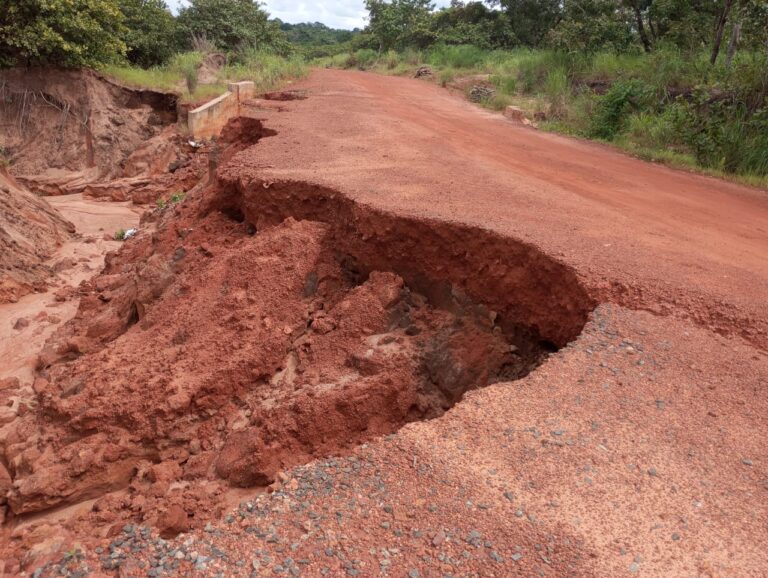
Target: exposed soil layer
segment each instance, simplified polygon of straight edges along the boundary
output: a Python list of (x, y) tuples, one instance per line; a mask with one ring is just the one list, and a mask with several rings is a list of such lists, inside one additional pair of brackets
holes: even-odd
[(285, 90), (281, 91), (268, 92), (263, 95), (263, 99), (269, 101), (284, 101), (303, 100), (309, 97), (308, 96), (307, 92), (302, 90)]
[[(768, 562), (765, 438), (767, 403), (765, 216), (768, 205), (759, 191), (649, 165), (594, 145), (519, 128), (421, 81), (318, 70), (304, 85), (313, 97), (259, 110), (268, 120), (238, 120), (211, 159), (219, 178), (192, 190), (184, 201), (146, 213), (137, 236), (108, 258), (104, 273), (80, 287), (81, 306), (75, 318), (55, 334), (39, 359), (34, 401), (0, 429), (8, 475), (0, 472), (12, 509), (3, 539), (6, 574), (43, 568), (42, 576), (81, 571), (122, 574), (248, 575), (252, 573), (318, 575), (616, 576), (627, 575), (761, 576)], [(273, 480), (266, 492), (236, 488)], [(0, 384), (11, 397), (18, 384)]]
[(475, 229), (397, 217), (350, 202), (335, 193), (295, 183), (236, 185), (224, 182), (144, 220), (158, 219), (156, 232), (142, 234), (108, 259), (105, 273), (80, 288), (81, 304), (77, 316), (49, 341), (39, 363), (40, 375), (34, 385), (40, 407), (32, 414), (11, 424), (2, 441), (13, 485), (8, 497), (11, 512), (22, 515), (96, 498), (107, 492), (130, 488), (128, 498), (107, 498), (89, 523), (113, 525), (116, 517), (150, 522), (173, 534), (164, 515), (170, 506), (182, 507), (189, 525), (203, 522), (216, 502), (210, 487), (268, 485), (280, 470), (347, 449), (413, 421), (437, 417), (460, 400), (467, 390), (526, 376), (553, 351), (578, 336), (592, 305), (571, 271), (522, 244)]
[(312, 95), (306, 100), (281, 103), (287, 113), (260, 111), (270, 127), (284, 137), (266, 140), (234, 160), (231, 172), (246, 180), (311, 182), (341, 191), (354, 199), (403, 214), (419, 215), (474, 225), (517, 237), (570, 265), (597, 299), (687, 319), (725, 335), (737, 335), (768, 350), (768, 321), (762, 304), (768, 300), (768, 266), (766, 259), (768, 196), (762, 191), (641, 161), (602, 145), (514, 126), (507, 119), (459, 99), (437, 85), (419, 80), (349, 71), (316, 70), (308, 80), (294, 87)]
[(0, 168), (0, 303), (14, 302), (24, 295), (36, 290), (43, 290), (46, 286), (52, 271), (46, 262), (63, 243), (69, 239), (74, 231), (74, 226), (66, 220), (44, 200), (32, 194)]
[(122, 87), (91, 71), (57, 70), (35, 68), (0, 71), (0, 152), (16, 178), (34, 192), (46, 195), (82, 193), (122, 200), (136, 195), (140, 202), (156, 198), (158, 189), (149, 178), (164, 175), (188, 163), (182, 142), (173, 127), (177, 119), (177, 97), (173, 94)]

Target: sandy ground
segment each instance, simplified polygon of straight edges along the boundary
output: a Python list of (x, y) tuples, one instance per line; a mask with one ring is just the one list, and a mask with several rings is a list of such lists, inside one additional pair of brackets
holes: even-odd
[(269, 494), (258, 494), (222, 519), (171, 540), (160, 540), (149, 530), (131, 526), (63, 561), (63, 568), (136, 575), (471, 576), (767, 576), (768, 561), (768, 459), (766, 439), (767, 402), (768, 196), (763, 192), (638, 161), (602, 146), (525, 129), (474, 107), (425, 82), (358, 73), (316, 70), (302, 86), (309, 99), (284, 103), (284, 112), (260, 112), (266, 127), (278, 133), (239, 153), (221, 173), (227, 181), (268, 188), (274, 183), (310, 184), (390, 214), (474, 225), (523, 242), (572, 268), (597, 305), (581, 335), (522, 380), (477, 389), (439, 419), (409, 424), (395, 434), (364, 443), (350, 455), (313, 462), (283, 473)]
[[(78, 299), (57, 300), (56, 293), (69, 287), (75, 287), (101, 270), (106, 253), (119, 248), (120, 242), (103, 240), (104, 235), (111, 235), (119, 229), (127, 229), (138, 224), (139, 213), (126, 203), (105, 203), (85, 199), (80, 195), (49, 197), (47, 201), (76, 226), (78, 238), (64, 245), (50, 261), (58, 273), (49, 291), (27, 295), (15, 303), (0, 306), (0, 358), (4, 361), (0, 366), (0, 379), (14, 377), (25, 383), (33, 382), (35, 364), (39, 351), (58, 325), (67, 321), (74, 316), (78, 306)], [(29, 320), (29, 325), (20, 329), (13, 328), (19, 319)]]

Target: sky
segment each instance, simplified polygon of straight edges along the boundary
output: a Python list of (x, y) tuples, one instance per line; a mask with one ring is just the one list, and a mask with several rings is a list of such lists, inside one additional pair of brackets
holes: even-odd
[[(367, 13), (365, 9), (363, 0), (344, 0), (311, 2), (297, 2), (293, 0), (267, 0), (262, 2), (272, 18), (278, 18), (288, 23), (311, 22), (321, 22), (330, 27), (346, 29), (361, 28), (365, 26)], [(180, 5), (184, 5), (184, 0), (165, 0), (175, 13)], [(436, 0), (435, 4), (439, 7), (448, 5), (450, 0)]]

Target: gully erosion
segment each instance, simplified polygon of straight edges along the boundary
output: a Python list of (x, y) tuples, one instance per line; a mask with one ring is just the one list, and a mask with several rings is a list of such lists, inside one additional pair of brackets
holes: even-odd
[(250, 101), (250, 116), (232, 117), (215, 140), (196, 150), (185, 143), (174, 121), (174, 103), (163, 94), (132, 92), (86, 73), (83, 94), (65, 96), (56, 83), (40, 84), (11, 75), (2, 84), (9, 95), (4, 115), (16, 123), (8, 148), (15, 153), (13, 190), (149, 203), (182, 189), (185, 199), (144, 210), (136, 236), (106, 255), (103, 270), (75, 287), (58, 290), (58, 300), (79, 302), (71, 317), (47, 337), (28, 384), (14, 376), (3, 381), (3, 393), (16, 412), (0, 429), (6, 534), (18, 529), (62, 512), (84, 518), (96, 533), (111, 532), (129, 522), (150, 524), (168, 538), (217, 517), (237, 488), (266, 488), (280, 472), (315, 459), (336, 455), (416, 421), (439, 417), (460, 401), (467, 391), (524, 377), (579, 335), (594, 304), (571, 270), (531, 246), (479, 228), (389, 213), (352, 200), (340, 192), (307, 182), (240, 180), (235, 170), (220, 171), (236, 153), (276, 134), (256, 118), (260, 106), (296, 98), (289, 91)]
[(318, 70), (289, 90), (258, 97), (239, 85), (206, 106), (203, 123), (169, 96), (131, 91), (98, 77), (5, 78), (0, 147), (8, 160), (0, 175), (0, 491), (3, 520), (0, 551), (4, 574), (70, 575), (543, 576), (761, 576), (768, 562), (765, 454), (768, 419), (766, 334), (768, 201), (762, 191), (640, 161), (600, 145), (548, 134), (473, 106), (428, 80), (388, 77), (354, 71)]

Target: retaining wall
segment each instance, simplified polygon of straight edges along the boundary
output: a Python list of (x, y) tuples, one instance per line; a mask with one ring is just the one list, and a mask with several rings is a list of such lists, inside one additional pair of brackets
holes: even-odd
[(228, 84), (228, 91), (224, 94), (193, 110), (188, 113), (188, 126), (193, 140), (199, 140), (217, 136), (230, 119), (240, 115), (241, 102), (254, 97), (254, 83), (249, 81)]

